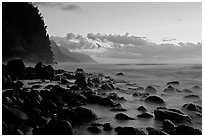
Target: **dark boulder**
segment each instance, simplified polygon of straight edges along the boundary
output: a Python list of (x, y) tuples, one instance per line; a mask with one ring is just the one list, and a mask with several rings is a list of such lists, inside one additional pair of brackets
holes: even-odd
[(101, 89), (104, 90), (112, 90), (112, 87), (111, 86), (107, 84), (103, 84), (102, 86), (101, 84)]
[(175, 128), (176, 127), (173, 123), (173, 122), (167, 119), (165, 119), (162, 123), (163, 127), (163, 131), (168, 132), (166, 133), (171, 133)]
[(172, 134), (175, 135), (202, 135), (202, 132), (198, 129), (196, 129), (187, 125), (178, 125), (180, 126), (176, 127)]
[(123, 120), (135, 120), (135, 119), (130, 117), (125, 114), (121, 113), (117, 113), (115, 116), (116, 119)]
[(157, 92), (155, 88), (151, 86), (149, 86), (145, 88), (145, 92), (152, 93), (156, 93)]
[(70, 90), (80, 90), (80, 88), (78, 86), (74, 85), (70, 87)]
[(70, 82), (64, 78), (62, 78), (60, 82), (60, 84), (69, 84)]
[(119, 76), (124, 76), (124, 73), (120, 72), (115, 75)]
[(95, 84), (100, 84), (101, 82), (100, 78), (94, 78), (90, 80)]
[(163, 99), (161, 97), (155, 96), (148, 96), (145, 100), (145, 102), (149, 102), (153, 103), (164, 104), (165, 103)]
[(27, 119), (28, 119), (28, 115), (26, 113), (19, 109), (13, 107), (9, 107), (5, 105), (2, 105), (2, 119), (5, 123), (10, 124), (17, 128), (22, 127)]
[(103, 98), (101, 96), (93, 94), (89, 94), (88, 96), (87, 94), (87, 100), (89, 103), (93, 103), (94, 104), (99, 103), (99, 101)]
[(87, 86), (86, 78), (85, 77), (81, 77), (77, 79), (76, 78), (75, 84), (77, 84), (77, 86), (84, 88)]
[(171, 111), (181, 114), (185, 114), (180, 110), (175, 108), (171, 108), (167, 110)]
[(113, 100), (109, 98), (105, 97), (107, 98), (101, 98), (98, 103), (99, 105), (108, 106), (113, 106), (115, 104)]
[(14, 59), (16, 60), (11, 60), (7, 62), (7, 70), (9, 74), (11, 77), (12, 78), (14, 78), (23, 79), (25, 75), (25, 71), (26, 69), (24, 63), (22, 59)]
[(192, 93), (194, 92), (189, 89), (183, 89), (182, 92), (185, 93)]
[(152, 128), (153, 127), (147, 127), (146, 130), (148, 131), (148, 135), (168, 135), (166, 132)]
[(200, 97), (199, 96), (194, 94), (192, 94), (184, 96), (184, 98), (189, 99), (199, 99)]
[(143, 106), (139, 106), (137, 109), (137, 110), (142, 111), (146, 111), (146, 108)]
[(168, 87), (164, 89), (164, 92), (171, 93), (176, 93), (177, 91), (175, 88), (170, 85)]
[(83, 120), (87, 120), (87, 121), (91, 120), (95, 120), (97, 117), (95, 113), (94, 111), (93, 113), (93, 111), (83, 107), (77, 107), (75, 110), (76, 113), (79, 119)]
[(112, 130), (111, 124), (109, 123), (105, 123), (101, 126), (103, 126), (103, 130), (105, 131), (109, 131)]
[(154, 116), (151, 114), (146, 112), (138, 115), (136, 116), (139, 118), (152, 118)]
[(42, 62), (38, 62), (35, 66), (35, 73), (36, 73), (38, 78), (43, 79), (50, 79), (54, 77), (54, 70), (51, 65), (46, 66), (46, 64), (45, 66)]
[(121, 106), (116, 106), (110, 109), (112, 111), (128, 111)]
[(173, 85), (179, 86), (179, 81), (171, 81), (166, 84), (168, 87), (168, 85), (172, 85), (175, 86)]
[(4, 75), (3, 73), (2, 80), (2, 89), (11, 89), (15, 88), (15, 85), (13, 81), (9, 75)]
[(118, 129), (117, 135), (145, 135), (144, 131), (142, 131), (136, 128), (132, 127), (122, 127)]
[(60, 117), (65, 120), (69, 121), (72, 125), (78, 121), (78, 117), (76, 112), (74, 110), (70, 109), (64, 109), (63, 108), (62, 113)]
[(154, 114), (156, 119), (160, 120), (164, 121), (162, 120), (168, 119), (174, 122), (182, 122), (186, 121), (187, 122), (191, 122), (191, 118), (189, 116), (180, 114), (176, 112), (171, 111), (164, 109), (156, 109), (158, 110), (154, 110)]
[(72, 127), (70, 123), (68, 121), (62, 120), (51, 120), (49, 123), (42, 128), (36, 128), (33, 130), (33, 134), (36, 135), (73, 135)]
[(182, 107), (188, 110), (193, 111), (202, 112), (202, 107), (198, 105), (191, 103), (186, 103), (188, 104), (184, 104)]
[(95, 134), (101, 133), (99, 132), (103, 131), (97, 126), (91, 126), (86, 129)]

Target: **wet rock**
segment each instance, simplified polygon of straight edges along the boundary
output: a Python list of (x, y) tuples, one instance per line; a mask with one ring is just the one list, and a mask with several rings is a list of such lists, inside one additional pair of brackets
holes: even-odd
[(2, 96), (2, 103), (6, 105), (8, 105), (12, 104), (13, 101), (7, 96)]
[(145, 92), (152, 93), (156, 93), (157, 92), (155, 88), (151, 86), (149, 86), (145, 88)]
[(60, 84), (68, 84), (71, 83), (67, 80), (63, 78), (62, 78), (60, 82)]
[(101, 96), (93, 94), (89, 94), (91, 95), (87, 95), (87, 100), (90, 104), (91, 103), (95, 104), (99, 102), (100, 99), (101, 101), (102, 97)]
[(49, 123), (42, 128), (36, 128), (33, 130), (33, 134), (36, 135), (73, 135), (72, 127), (70, 123), (68, 121), (62, 120), (51, 120)]
[(186, 103), (188, 104), (184, 104), (182, 107), (188, 110), (200, 112), (202, 112), (202, 107), (198, 105), (191, 103)]
[(37, 84), (35, 85), (34, 85), (30, 88), (37, 89), (39, 88), (42, 87), (41, 85)]
[(153, 127), (147, 127), (146, 130), (148, 131), (148, 135), (168, 135), (166, 132), (152, 128)]
[(171, 111), (181, 114), (185, 114), (180, 110), (175, 108), (171, 108), (167, 110)]
[(121, 113), (117, 113), (115, 116), (116, 119), (123, 120), (135, 120), (135, 119), (130, 117), (125, 114)]
[(164, 89), (164, 92), (172, 93), (176, 93), (177, 91), (175, 88), (170, 85), (168, 87)]
[(124, 73), (120, 72), (115, 75), (119, 76), (124, 76)]
[(198, 129), (196, 129), (192, 127), (185, 125), (180, 125), (177, 127), (176, 128), (173, 132), (173, 135), (202, 135), (202, 132)]
[(70, 87), (70, 90), (80, 90), (80, 88), (78, 86), (74, 85)]
[(202, 90), (202, 88), (201, 87), (196, 85), (197, 86), (193, 86), (192, 89), (195, 90)]
[(188, 99), (189, 98), (193, 99), (197, 99), (201, 98), (197, 95), (193, 94), (189, 95), (187, 95), (183, 97)]
[(87, 128), (90, 132), (97, 134), (101, 132), (102, 130), (97, 126), (91, 126)]
[(173, 123), (173, 122), (167, 119), (165, 119), (162, 123), (163, 127), (163, 131), (168, 132), (166, 133), (171, 133), (175, 128), (176, 127)]
[(19, 129), (12, 129), (14, 130), (10, 131), (9, 135), (24, 135), (24, 133)]
[(3, 121), (2, 122), (2, 135), (4, 135), (8, 134), (8, 128), (7, 124)]
[(137, 110), (142, 111), (146, 111), (146, 108), (143, 106), (139, 106), (137, 109)]
[(189, 116), (180, 114), (176, 112), (171, 111), (163, 109), (156, 109), (158, 110), (154, 110), (154, 114), (156, 119), (160, 120), (164, 121), (162, 120), (168, 119), (174, 122), (182, 122), (184, 121), (191, 122), (191, 118)]
[(122, 128), (123, 127), (119, 126), (114, 129), (115, 132), (119, 132)]
[(172, 85), (175, 86), (173, 85), (179, 86), (179, 81), (171, 81), (166, 84), (168, 87), (168, 85)]
[(118, 129), (118, 131), (117, 135), (144, 135), (146, 134), (142, 131), (136, 128), (132, 127), (122, 127)]
[(151, 114), (146, 112), (138, 115), (136, 116), (139, 118), (152, 118), (154, 116)]
[(8, 73), (11, 77), (12, 78), (16, 78), (23, 79), (25, 74), (25, 70), (26, 70), (24, 63), (22, 59), (13, 59), (15, 60), (11, 60), (7, 62), (7, 69)]
[(66, 79), (73, 79), (74, 77), (74, 75), (72, 74), (67, 73), (63, 73), (63, 75), (62, 76)]
[(192, 91), (188, 89), (184, 89), (183, 91), (182, 89), (182, 92), (187, 93), (194, 93)]
[(98, 103), (99, 105), (108, 106), (113, 106), (115, 104), (113, 100), (109, 98), (105, 97), (107, 98), (101, 98)]
[(93, 78), (91, 81), (95, 84), (100, 84), (101, 82), (102, 81), (98, 78)]
[(45, 117), (39, 116), (35, 116), (31, 118), (26, 121), (28, 125), (35, 127), (36, 126), (43, 126), (47, 124), (48, 122), (48, 121)]
[(64, 109), (63, 108), (61, 117), (65, 120), (69, 121), (72, 125), (77, 122), (75, 121), (78, 121), (78, 116), (76, 112), (74, 110), (70, 109)]
[(56, 70), (55, 70), (57, 74), (63, 74), (65, 71), (66, 70), (60, 69)]
[(18, 81), (13, 84), (15, 84), (15, 88), (22, 88), (24, 84), (23, 83), (22, 81)]
[(113, 88), (107, 84), (103, 84), (101, 87), (102, 90), (111, 90)]
[(2, 105), (2, 119), (5, 123), (10, 124), (17, 128), (21, 127), (28, 118), (27, 114), (19, 109), (13, 107), (9, 107), (5, 105)]
[(77, 68), (75, 72), (76, 73), (84, 73), (84, 70), (81, 68)]
[(136, 91), (144, 91), (144, 88), (142, 87), (138, 87), (137, 86)]
[(3, 73), (2, 80), (2, 89), (12, 89), (16, 86), (15, 85), (10, 76), (8, 75), (4, 75)]
[(97, 117), (95, 113), (94, 111), (93, 113), (93, 111), (86, 108), (81, 107), (77, 107), (75, 110), (75, 112), (76, 112), (79, 119), (83, 120), (87, 120), (87, 121), (91, 120), (95, 120)]
[(46, 66), (46, 64), (45, 66), (42, 62), (38, 62), (35, 66), (35, 71), (37, 75), (38, 78), (43, 79), (49, 79), (53, 77), (54, 77), (54, 70), (51, 65)]
[(77, 84), (77, 86), (84, 88), (87, 86), (86, 80), (85, 77), (81, 77), (77, 79), (76, 78), (75, 84)]
[(145, 101), (146, 102), (156, 103), (160, 104), (164, 104), (165, 103), (163, 99), (161, 97), (155, 96), (150, 96), (146, 98)]
[(112, 130), (111, 124), (110, 123), (107, 123), (103, 124), (103, 129), (104, 131), (108, 131)]
[(121, 106), (117, 106), (110, 109), (112, 111), (128, 111)]

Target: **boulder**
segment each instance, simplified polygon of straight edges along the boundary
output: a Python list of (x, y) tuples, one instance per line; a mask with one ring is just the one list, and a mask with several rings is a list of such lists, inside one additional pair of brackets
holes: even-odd
[(128, 111), (121, 106), (117, 106), (110, 109), (112, 111)]
[(138, 115), (136, 116), (139, 118), (152, 118), (154, 116), (151, 114), (146, 112)]
[(10, 124), (17, 128), (18, 128), (22, 127), (27, 119), (29, 118), (27, 114), (21, 110), (13, 107), (9, 107), (5, 105), (2, 105), (2, 119), (5, 123)]
[(187, 125), (178, 125), (180, 126), (176, 127), (172, 134), (175, 135), (202, 135), (202, 132), (198, 129), (196, 129)]
[(176, 93), (177, 91), (175, 88), (170, 85), (168, 87), (164, 89), (164, 92), (171, 93)]
[(136, 128), (132, 127), (120, 127), (122, 128), (118, 128), (117, 136), (118, 135), (145, 135), (144, 131), (142, 131)]
[(99, 103), (99, 101), (103, 98), (101, 96), (93, 94), (89, 94), (91, 95), (87, 95), (87, 100), (89, 103), (93, 103), (94, 104)]
[(62, 78), (60, 82), (60, 84), (69, 84), (70, 82), (64, 78)]
[(130, 117), (125, 114), (121, 113), (117, 113), (115, 116), (116, 119), (123, 120), (135, 120), (135, 119)]
[(72, 127), (70, 123), (68, 121), (62, 120), (51, 120), (49, 123), (42, 128), (36, 128), (33, 130), (33, 134), (36, 135), (73, 135)]
[(171, 111), (163, 109), (156, 109), (158, 110), (154, 110), (155, 119), (162, 120), (162, 121), (166, 119), (168, 119), (174, 122), (182, 122), (186, 121), (187, 122), (191, 122), (191, 118), (189, 116), (180, 114), (176, 112)]
[(166, 84), (168, 87), (168, 85), (179, 86), (179, 81), (171, 81)]
[(93, 111), (83, 107), (77, 107), (75, 110), (75, 111), (77, 115), (80, 120), (85, 120), (89, 121), (90, 120), (95, 120), (97, 117), (95, 113), (94, 111), (93, 113)]
[(24, 63), (22, 59), (13, 59), (15, 60), (11, 60), (7, 62), (7, 69), (8, 73), (11, 77), (12, 78), (16, 78), (23, 79), (25, 75), (25, 71), (26, 69)]
[(171, 133), (175, 128), (176, 127), (173, 123), (173, 122), (167, 119), (165, 119), (162, 123), (163, 127), (163, 131), (168, 132), (166, 133)]
[(186, 103), (188, 104), (184, 104), (182, 107), (188, 110), (192, 111), (196, 111), (201, 113), (202, 111), (202, 107), (198, 105), (191, 103)]
[(171, 111), (181, 114), (185, 114), (180, 110), (175, 108), (171, 108), (167, 110)]
[(184, 96), (184, 98), (189, 99), (199, 99), (200, 97), (199, 96), (194, 94), (192, 94)]
[(145, 102), (149, 102), (153, 103), (164, 104), (165, 103), (163, 99), (161, 97), (157, 96), (148, 96), (145, 100)]
[(43, 79), (49, 79), (53, 77), (54, 77), (54, 70), (51, 65), (46, 66), (46, 64), (45, 66), (42, 62), (38, 62), (35, 66), (34, 70), (35, 68), (35, 73), (36, 73), (38, 78)]
[(124, 73), (120, 72), (115, 75), (119, 76), (124, 76)]
[(149, 86), (145, 88), (145, 92), (152, 93), (156, 93), (157, 92), (155, 88), (151, 86)]
[(108, 106), (113, 106), (115, 104), (113, 100), (107, 97), (103, 98), (101, 98), (98, 103), (99, 105)]
[(105, 131), (109, 131), (112, 130), (111, 124), (109, 123), (105, 123), (101, 126), (103, 126), (103, 130)]
[(87, 86), (86, 78), (85, 77), (81, 77), (77, 79), (76, 78), (75, 84), (77, 84), (77, 86), (84, 88)]
[(146, 130), (148, 131), (148, 135), (168, 135), (166, 132), (152, 128), (153, 127), (147, 127)]
[(111, 90), (113, 88), (111, 86), (107, 84), (103, 84), (101, 87), (102, 90)]
[(95, 134), (97, 134), (101, 132), (102, 130), (97, 126), (91, 126), (87, 128), (89, 131)]
[(185, 93), (192, 93), (194, 92), (189, 89), (183, 89), (182, 92)]
[(137, 109), (137, 110), (142, 111), (146, 111), (146, 108), (143, 106), (139, 106)]
[(70, 90), (80, 90), (79, 86), (74, 85), (70, 87)]

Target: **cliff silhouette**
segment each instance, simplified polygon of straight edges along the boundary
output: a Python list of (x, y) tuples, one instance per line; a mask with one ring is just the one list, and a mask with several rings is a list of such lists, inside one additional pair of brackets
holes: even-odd
[(22, 2), (2, 2), (2, 57), (3, 61), (6, 61), (10, 59), (17, 58), (21, 58), (27, 61), (35, 62), (42, 61), (46, 63), (53, 63), (53, 54), (51, 50), (49, 38), (49, 36), (47, 33), (45, 24), (42, 16), (39, 12), (38, 8), (33, 6), (32, 3)]

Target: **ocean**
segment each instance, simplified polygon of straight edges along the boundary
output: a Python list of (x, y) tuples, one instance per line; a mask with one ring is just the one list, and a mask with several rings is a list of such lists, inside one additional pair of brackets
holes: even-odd
[[(120, 92), (116, 90), (110, 91), (108, 92), (114, 92), (123, 97), (128, 101), (120, 103), (127, 111), (124, 113), (136, 119), (136, 120), (123, 121), (117, 120), (114, 117), (117, 112), (110, 111), (110, 108), (97, 105), (90, 104), (83, 107), (91, 109), (96, 113), (99, 118), (95, 121), (91, 121), (93, 122), (104, 123), (109, 122), (113, 127), (122, 126), (131, 126), (143, 129), (147, 127), (162, 128), (162, 122), (154, 119), (155, 118), (148, 119), (144, 119), (136, 118), (137, 115), (141, 113), (136, 108), (142, 105), (146, 107), (149, 113), (153, 113), (157, 106), (151, 104), (147, 104), (143, 101), (136, 97), (133, 97), (134, 90), (133, 89), (140, 86), (145, 88), (150, 85), (154, 87), (157, 91), (156, 94), (164, 99), (167, 108), (175, 108), (180, 109), (189, 115), (193, 117), (193, 122), (192, 126), (196, 128), (202, 129), (202, 122), (201, 118), (194, 117), (195, 114), (191, 112), (183, 110), (182, 107), (185, 103), (189, 103), (192, 102), (201, 106), (202, 106), (202, 90), (192, 90), (193, 86), (197, 86), (202, 87), (202, 64), (181, 64), (183, 65), (175, 64), (96, 64), (82, 64), (68, 63), (66, 64), (59, 64), (53, 67), (58, 68), (62, 68), (68, 71), (74, 71), (78, 68), (83, 68), (84, 71), (88, 73), (101, 73), (114, 79), (118, 81), (125, 81), (125, 83), (118, 83), (113, 86), (123, 89), (128, 92)], [(167, 87), (166, 83), (170, 81), (179, 81), (180, 85), (176, 88), (180, 90), (189, 89), (193, 91), (193, 94), (199, 95), (200, 99), (186, 99), (183, 97), (189, 93), (183, 93), (167, 94), (163, 92), (164, 88)], [(89, 123), (85, 123), (82, 125), (80, 125), (74, 129), (77, 134), (93, 134), (86, 129)], [(99, 134), (115, 134), (115, 131), (104, 131)], [(124, 73), (124, 76), (119, 76), (115, 75), (119, 72)]]

